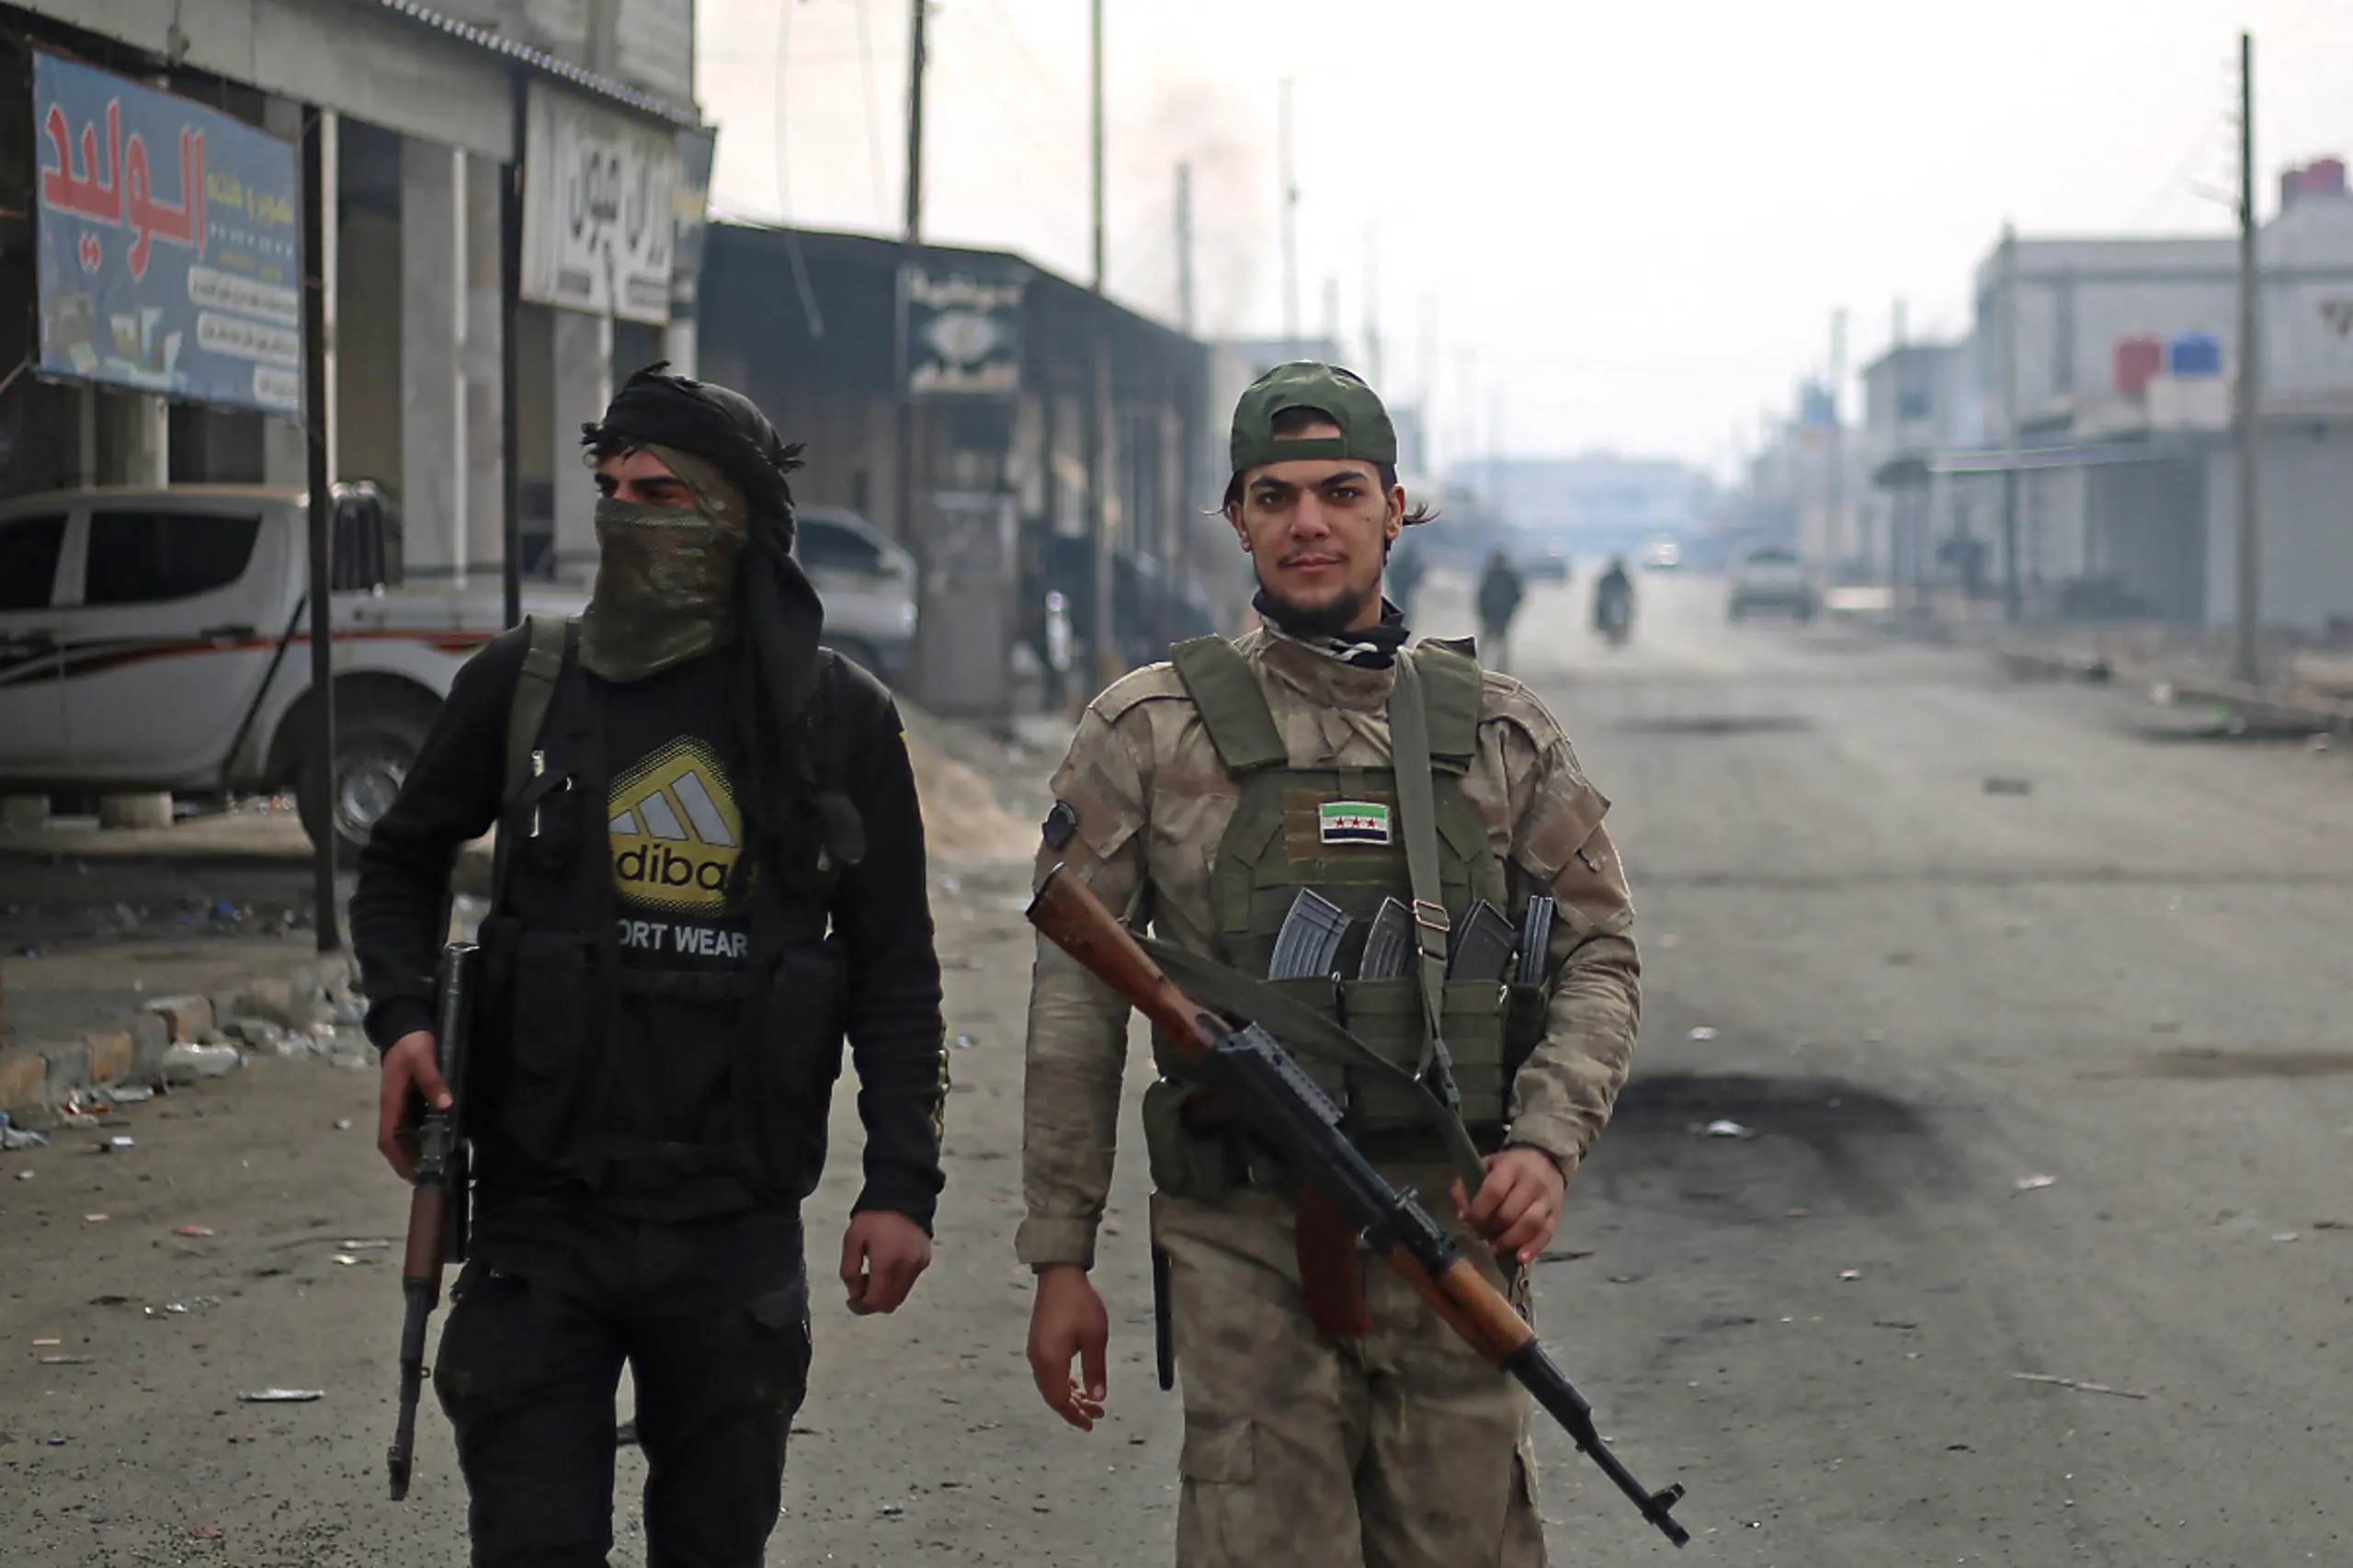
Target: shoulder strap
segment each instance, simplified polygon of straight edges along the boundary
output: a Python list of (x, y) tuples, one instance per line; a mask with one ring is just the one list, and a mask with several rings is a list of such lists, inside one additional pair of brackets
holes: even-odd
[(1178, 643), (1171, 649), (1172, 661), (1228, 774), (1237, 778), (1286, 764), (1290, 756), (1272, 717), (1257, 676), (1246, 659), (1223, 637), (1212, 634)]
[(1398, 660), (1390, 705), (1393, 770), (1405, 846), (1421, 980), (1419, 988), (1426, 1029), (1420, 1070), (1430, 1077), (1449, 1111), (1458, 1110), (1461, 1098), (1440, 1028), (1448, 963), (1449, 916), (1444, 903), (1438, 860), (1431, 739), (1419, 657)]
[(506, 792), (511, 797), (530, 776), (530, 757), (562, 669), (574, 622), (563, 617), (528, 616), (528, 646), (510, 703), (506, 761)]
[(1480, 665), (1462, 642), (1424, 641), (1401, 665), (1411, 662), (1421, 680), (1431, 762), (1442, 769), (1459, 775), (1467, 773), (1476, 755), (1476, 738), (1483, 681)]

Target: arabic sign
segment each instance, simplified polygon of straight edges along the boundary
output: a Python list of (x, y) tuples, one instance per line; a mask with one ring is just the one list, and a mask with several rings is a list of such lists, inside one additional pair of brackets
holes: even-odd
[(530, 90), (527, 119), (523, 298), (531, 301), (654, 324), (665, 323), (669, 315), (677, 163), (674, 127), (638, 121), (535, 84)]
[(909, 392), (917, 395), (975, 394), (1007, 396), (1018, 392), (1022, 355), (1021, 308), (1026, 283), (1017, 278), (975, 276), (969, 273), (937, 274), (912, 267), (903, 277), (907, 329)]
[(226, 116), (91, 67), (37, 51), (34, 72), (40, 370), (43, 374), (300, 418), (302, 401), (298, 158), (295, 147)]

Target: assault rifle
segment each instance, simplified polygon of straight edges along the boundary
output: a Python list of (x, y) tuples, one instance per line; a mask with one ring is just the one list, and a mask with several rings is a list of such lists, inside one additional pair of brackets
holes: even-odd
[(436, 979), (436, 1024), (439, 1070), (453, 1099), (447, 1111), (427, 1107), (418, 1132), (418, 1158), (406, 1237), (402, 1280), (405, 1309), (399, 1355), (400, 1385), (396, 1432), (386, 1455), (392, 1501), (404, 1500), (411, 1480), (415, 1419), (424, 1372), (425, 1344), (429, 1317), (439, 1304), (444, 1263), (464, 1260), (471, 1174), (464, 1129), (464, 1072), (479, 957), (475, 944), (460, 942), (444, 948)]
[(1362, 1233), (1388, 1267), (1425, 1297), (1463, 1340), (1522, 1384), (1651, 1524), (1680, 1548), (1689, 1537), (1670, 1513), (1685, 1494), (1680, 1483), (1652, 1493), (1615, 1456), (1597, 1430), (1590, 1405), (1555, 1364), (1506, 1298), (1488, 1281), (1416, 1199), (1389, 1183), (1342, 1131), (1342, 1111), (1272, 1037), (1254, 1024), (1234, 1031), (1184, 995), (1086, 884), (1058, 867), (1047, 876), (1027, 914), (1031, 923), (1150, 1019), (1292, 1171), (1322, 1191)]

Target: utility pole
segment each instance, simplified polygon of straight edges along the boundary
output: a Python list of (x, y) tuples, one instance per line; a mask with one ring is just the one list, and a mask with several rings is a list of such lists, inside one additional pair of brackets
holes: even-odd
[(2233, 676), (2246, 685), (2258, 682), (2262, 674), (2259, 642), (2261, 605), (2260, 546), (2257, 485), (2259, 382), (2259, 280), (2256, 211), (2253, 49), (2251, 33), (2241, 33), (2239, 244), (2239, 357), (2234, 411), (2237, 478), (2237, 616)]
[(1378, 390), (1383, 383), (1383, 358), (1379, 320), (1380, 309), (1379, 231), (1376, 220), (1367, 223), (1365, 296), (1363, 302), (1363, 358), (1367, 379)]
[(1293, 147), (1292, 78), (1280, 80), (1279, 141), (1281, 189), (1280, 236), (1284, 308), (1284, 334), (1287, 354), (1296, 356), (1301, 325), (1301, 309), (1298, 272), (1296, 219), (1299, 192), (1296, 185)]
[(1189, 162), (1180, 162), (1176, 168), (1175, 217), (1178, 299), (1178, 315), (1180, 329), (1188, 337), (1195, 335), (1197, 328), (1197, 310), (1194, 250), (1191, 168)]
[(1114, 427), (1110, 342), (1110, 306), (1105, 295), (1106, 267), (1104, 29), (1103, 0), (1092, 0), (1090, 6), (1090, 102), (1093, 233), (1093, 317), (1092, 394), (1088, 401), (1088, 508), (1093, 544), (1093, 613), (1090, 637), (1099, 680), (1106, 686), (1126, 671), (1116, 649), (1115, 578), (1110, 475)]
[(906, 165), (902, 247), (898, 274), (894, 336), (896, 455), (895, 518), (898, 539), (915, 553), (923, 578), (919, 579), (915, 674), (918, 689), (928, 691), (932, 679), (930, 650), (937, 641), (923, 591), (933, 571), (932, 550), (918, 525), (919, 410), (911, 387), (913, 347), (909, 338), (910, 290), (921, 261), (925, 80), (927, 65), (926, 29), (928, 0), (912, 0), (905, 159)]
[(2006, 221), (2002, 238), (2003, 313), (2003, 417), (2006, 450), (2002, 480), (2002, 534), (2004, 562), (2004, 612), (2006, 622), (2016, 623), (2022, 614), (2022, 588), (2018, 550), (2021, 476), (2017, 466), (2019, 449), (2019, 278), (2015, 228)]
[(1832, 562), (1816, 563), (1820, 566), (1835, 564), (1846, 545), (1845, 509), (1845, 435), (1842, 404), (1846, 378), (1847, 341), (1847, 311), (1842, 306), (1835, 310), (1832, 322), (1828, 387), (1831, 420), (1827, 452), (1825, 538)]

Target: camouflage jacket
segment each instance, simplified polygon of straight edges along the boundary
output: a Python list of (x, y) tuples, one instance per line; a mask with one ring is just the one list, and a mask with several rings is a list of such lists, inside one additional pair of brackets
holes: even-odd
[[(1559, 972), (1544, 1040), (1514, 1080), (1509, 1142), (1545, 1151), (1570, 1175), (1607, 1120), (1630, 1066), (1639, 1014), (1639, 967), (1627, 881), (1602, 821), (1609, 803), (1584, 777), (1567, 738), (1543, 703), (1517, 680), (1491, 671), (1483, 675), (1476, 758), (1464, 784), (1506, 869), (1513, 909), (1539, 892), (1559, 900), (1551, 957)], [(1063, 862), (1114, 910), (1130, 907), (1141, 880), (1155, 936), (1185, 949), (1211, 953), (1210, 869), (1241, 792), (1224, 770), (1174, 666), (1164, 663), (1132, 673), (1108, 687), (1086, 710), (1052, 789), (1076, 812), (1076, 830), (1060, 847), (1041, 846), (1037, 876)], [(1058, 948), (1040, 938), (1029, 1011), (1024, 1141), (1026, 1216), (1016, 1243), (1024, 1263), (1091, 1263), (1112, 1168), (1130, 1008)], [(1392, 672), (1353, 668), (1258, 630), (1235, 643), (1257, 673), (1294, 767), (1386, 767), (1392, 752), (1386, 710)]]

